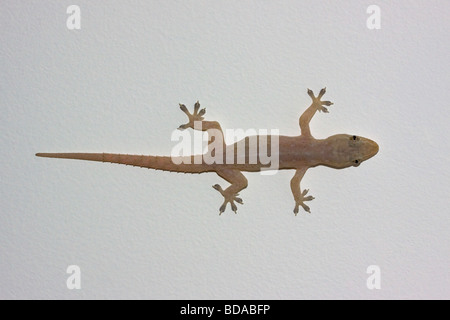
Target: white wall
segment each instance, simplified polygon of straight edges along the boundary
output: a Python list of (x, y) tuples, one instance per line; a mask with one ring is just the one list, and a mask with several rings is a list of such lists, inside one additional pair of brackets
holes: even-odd
[[(7, 1), (2, 1), (0, 36), (1, 179), (0, 188), (0, 298), (195, 298), (230, 299), (371, 298), (450, 298), (449, 213), (449, 73), (449, 1), (344, 1), (132, 1), (76, 1)], [(301, 185), (317, 198), (311, 203), (312, 214), (292, 215), (294, 203), (288, 183), (294, 172), (284, 171), (272, 176), (248, 174), (249, 186), (241, 195), (245, 203), (234, 216), (229, 210), (219, 217), (220, 195), (210, 187), (216, 183), (228, 185), (215, 174), (183, 175), (102, 163), (36, 158), (35, 152), (111, 152), (168, 155), (175, 143), (170, 141), (171, 132), (187, 119), (177, 106), (180, 101), (191, 107), (198, 98), (207, 109), (207, 119), (220, 121), (224, 128), (279, 129), (282, 135), (299, 135), (298, 117), (309, 104), (306, 87), (317, 91), (325, 85), (328, 89), (326, 97), (334, 102), (329, 114), (318, 114), (311, 123), (314, 136), (321, 138), (337, 133), (359, 134), (379, 142), (380, 154), (358, 167), (342, 170), (319, 167), (308, 171)], [(82, 290), (66, 289), (67, 265), (79, 265), (82, 273)], [(81, 30), (66, 29), (66, 7), (75, 3), (81, 7)], [(381, 7), (381, 30), (368, 30), (366, 8), (372, 3)], [(368, 290), (366, 269), (370, 264), (381, 267), (381, 290)]]

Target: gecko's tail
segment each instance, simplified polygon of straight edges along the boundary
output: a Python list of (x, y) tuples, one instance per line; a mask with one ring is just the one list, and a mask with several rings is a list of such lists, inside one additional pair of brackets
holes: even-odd
[(129, 165), (138, 167), (175, 172), (194, 173), (208, 172), (208, 166), (201, 165), (202, 163), (196, 164), (200, 161), (193, 156), (172, 159), (171, 157), (167, 156), (130, 155), (126, 154), (96, 153), (36, 153), (36, 156), (40, 157), (57, 158), (83, 160), (105, 162)]

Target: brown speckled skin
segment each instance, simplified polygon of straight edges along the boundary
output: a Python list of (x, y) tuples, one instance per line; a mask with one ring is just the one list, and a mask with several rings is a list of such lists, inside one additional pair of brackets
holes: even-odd
[[(326, 91), (324, 87), (316, 98), (310, 89), (307, 94), (312, 98), (312, 103), (299, 119), (299, 123), (302, 135), (293, 137), (283, 136), (278, 136), (278, 170), (293, 169), (297, 171), (291, 181), (291, 188), (295, 202), (294, 213), (297, 214), (301, 205), (305, 211), (310, 212), (310, 208), (303, 202), (315, 199), (311, 196), (306, 196), (308, 190), (301, 191), (300, 182), (308, 168), (322, 165), (338, 169), (354, 166), (358, 166), (364, 161), (374, 156), (378, 151), (379, 147), (375, 142), (369, 139), (352, 135), (342, 134), (333, 135), (325, 139), (315, 139), (311, 134), (309, 124), (316, 111), (328, 113), (328, 109), (324, 106), (331, 106), (332, 102), (320, 100)], [(259, 154), (257, 163), (232, 164), (219, 163), (213, 164), (208, 164), (203, 161), (203, 155), (196, 155), (179, 159), (185, 159), (181, 164), (170, 157), (100, 153), (38, 153), (37, 156), (44, 157), (98, 161), (116, 163), (167, 171), (191, 173), (216, 172), (219, 176), (232, 184), (224, 191), (219, 184), (212, 186), (224, 196), (224, 201), (219, 210), (220, 214), (225, 210), (227, 204), (230, 203), (232, 209), (235, 213), (237, 209), (235, 202), (242, 204), (242, 199), (237, 197), (239, 192), (247, 187), (247, 180), (241, 171), (257, 172), (270, 165), (262, 165), (259, 161)], [(199, 110), (200, 104), (196, 102), (192, 115), (184, 105), (180, 105), (181, 110), (190, 118), (188, 123), (179, 127), (181, 129), (194, 128), (194, 122), (201, 121), (202, 127), (197, 129), (204, 131), (212, 129), (222, 131), (219, 123), (215, 121), (203, 121), (205, 109)], [(237, 144), (225, 146), (223, 141), (223, 150), (236, 149)], [(246, 159), (249, 159), (249, 143), (245, 143)], [(267, 150), (271, 150), (271, 139), (268, 139)]]

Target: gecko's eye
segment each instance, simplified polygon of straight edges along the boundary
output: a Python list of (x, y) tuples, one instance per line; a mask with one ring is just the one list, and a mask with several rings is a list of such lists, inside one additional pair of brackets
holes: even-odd
[(353, 161), (354, 166), (359, 166), (360, 162), (361, 164), (360, 160), (356, 160), (358, 159), (354, 160)]
[(354, 162), (355, 164), (359, 164), (359, 160), (354, 160)]
[(352, 137), (352, 140), (357, 140), (357, 138), (354, 134)]

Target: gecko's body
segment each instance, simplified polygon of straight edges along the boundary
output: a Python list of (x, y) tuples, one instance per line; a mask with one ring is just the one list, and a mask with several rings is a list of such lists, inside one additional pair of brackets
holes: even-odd
[[(333, 104), (328, 101), (321, 101), (321, 97), (325, 94), (325, 89), (322, 89), (316, 98), (310, 89), (308, 93), (313, 101), (311, 105), (302, 115), (299, 120), (302, 135), (293, 137), (289, 136), (266, 137), (262, 140), (267, 141), (267, 150), (271, 150), (271, 143), (276, 137), (278, 141), (277, 148), (278, 170), (292, 169), (297, 171), (291, 181), (291, 188), (295, 201), (294, 214), (298, 213), (299, 205), (309, 212), (309, 207), (303, 202), (315, 199), (311, 196), (306, 196), (308, 189), (301, 192), (300, 182), (308, 168), (322, 165), (337, 169), (355, 166), (372, 157), (378, 152), (378, 145), (372, 140), (354, 135), (340, 134), (323, 139), (315, 139), (310, 132), (309, 123), (316, 111), (328, 112), (324, 105), (329, 106)], [(170, 157), (148, 156), (101, 153), (38, 153), (37, 156), (46, 157), (76, 159), (116, 163), (167, 171), (189, 173), (214, 172), (232, 184), (224, 190), (217, 184), (212, 186), (224, 196), (224, 202), (219, 210), (221, 214), (225, 209), (228, 202), (235, 213), (237, 208), (234, 202), (243, 203), (237, 196), (240, 191), (247, 187), (247, 180), (241, 172), (257, 172), (267, 168), (268, 164), (260, 160), (259, 149), (251, 148), (249, 143), (245, 143), (245, 162), (237, 161), (239, 142), (227, 146), (222, 139), (223, 148), (221, 155), (215, 155), (216, 159), (221, 158), (223, 160), (212, 163), (205, 160), (204, 155), (197, 155), (176, 158)], [(199, 110), (200, 105), (197, 101), (192, 115), (184, 105), (180, 105), (182, 111), (186, 113), (189, 119), (187, 124), (180, 126), (180, 129), (192, 128), (210, 132), (214, 130), (223, 132), (218, 122), (202, 120), (206, 109)], [(234, 155), (234, 161), (227, 161), (226, 155), (230, 153)], [(201, 121), (201, 128), (193, 124)], [(260, 141), (260, 135), (254, 138)], [(253, 157), (256, 161), (247, 161)]]

